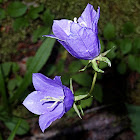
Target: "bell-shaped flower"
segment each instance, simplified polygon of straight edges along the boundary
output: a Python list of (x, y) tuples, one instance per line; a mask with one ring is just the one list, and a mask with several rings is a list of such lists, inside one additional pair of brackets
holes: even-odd
[(82, 14), (78, 19), (76, 18), (74, 18), (74, 22), (70, 20), (65, 19), (59, 20), (54, 20), (54, 22), (52, 28), (54, 35), (43, 35), (46, 37), (56, 38), (65, 48), (71, 55), (79, 59), (90, 60), (91, 60), (98, 56), (100, 52), (100, 42), (98, 38), (98, 32), (97, 25), (100, 15), (100, 8), (98, 8), (97, 13), (94, 9), (92, 5), (88, 4)]
[(57, 119), (61, 118), (73, 105), (74, 101), (74, 96), (71, 90), (67, 87), (63, 85), (62, 84), (60, 77), (61, 76), (56, 76), (53, 80), (39, 73), (34, 73), (33, 76), (33, 84), (36, 91), (33, 92), (28, 95), (23, 102), (23, 105), (30, 111), (35, 114), (40, 115), (39, 120), (39, 125), (42, 131), (42, 132), (51, 125), (51, 123)]

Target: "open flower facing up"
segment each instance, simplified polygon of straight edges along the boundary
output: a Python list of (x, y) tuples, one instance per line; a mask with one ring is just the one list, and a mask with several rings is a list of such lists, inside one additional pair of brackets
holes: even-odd
[(88, 4), (85, 9), (80, 18), (74, 18), (74, 22), (70, 20), (65, 19), (59, 20), (54, 20), (54, 22), (52, 28), (54, 35), (44, 35), (45, 37), (49, 37), (56, 38), (67, 50), (70, 54), (79, 59), (90, 60), (91, 60), (98, 56), (100, 52), (100, 43), (98, 37), (98, 33), (97, 24), (99, 19), (100, 13), (100, 8), (98, 8), (97, 13), (94, 9), (92, 5)]
[(24, 101), (23, 104), (28, 110), (35, 114), (40, 115), (39, 120), (39, 125), (42, 131), (43, 131), (51, 125), (51, 123), (57, 119), (61, 118), (72, 106), (74, 102), (74, 96), (70, 89), (62, 84), (61, 81), (60, 76), (56, 76), (53, 80), (39, 73), (34, 73), (33, 76), (33, 84), (35, 88), (36, 91), (33, 92), (28, 95)]

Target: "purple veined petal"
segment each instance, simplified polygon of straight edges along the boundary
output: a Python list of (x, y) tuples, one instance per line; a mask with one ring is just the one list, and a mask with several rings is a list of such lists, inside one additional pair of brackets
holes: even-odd
[(48, 37), (52, 38), (63, 41), (64, 40), (62, 40), (58, 38), (54, 35), (50, 34), (52, 35), (44, 35), (41, 37)]
[(54, 22), (52, 28), (54, 35), (58, 38), (60, 39), (58, 40), (61, 40), (65, 41), (68, 35), (69, 37), (70, 33), (70, 29), (71, 23), (74, 21), (63, 19), (61, 20), (54, 20)]
[[(72, 49), (73, 49), (75, 53), (76, 52), (78, 57), (76, 58), (87, 60), (91, 60), (95, 58), (95, 57), (99, 55), (100, 50), (99, 49), (99, 42), (98, 38), (97, 33), (93, 32), (92, 29), (86, 28), (82, 28), (76, 32), (78, 33), (76, 34), (71, 34), (67, 40), (67, 42)], [(71, 28), (72, 30), (76, 29), (78, 25), (76, 24), (72, 24)], [(73, 53), (71, 52), (70, 52), (71, 54)]]
[(25, 98), (24, 102), (23, 100), (23, 105), (30, 111), (35, 114), (40, 115), (45, 113), (49, 111), (52, 111), (53, 109), (54, 108), (49, 108), (47, 107), (51, 107), (53, 103), (51, 103), (41, 100), (46, 98), (45, 97), (50, 96), (50, 94), (46, 92), (43, 92), (35, 91), (31, 93)]
[(48, 128), (51, 124), (51, 123), (57, 119), (61, 118), (64, 114), (65, 113), (63, 103), (61, 103), (51, 112), (47, 112), (47, 113), (40, 116), (39, 119), (39, 125), (42, 131), (43, 133), (47, 127)]
[(96, 17), (96, 12), (91, 4), (87, 4), (86, 8), (85, 9), (81, 15), (78, 19), (79, 24), (80, 23), (84, 23), (83, 22), (88, 26), (85, 26), (92, 29), (92, 25), (95, 15)]
[(64, 95), (62, 87), (58, 84), (56, 84), (58, 83), (54, 81), (56, 80), (53, 80), (47, 77), (40, 73), (34, 73), (33, 76), (33, 84), (35, 88), (37, 91), (41, 91), (45, 92), (46, 91), (48, 93), (50, 93), (49, 96), (57, 98), (62, 97), (64, 97)]
[(98, 41), (98, 52), (100, 55), (101, 46), (99, 38), (97, 39)]
[(67, 42), (62, 41), (58, 40), (58, 42), (62, 44), (63, 47), (73, 56), (80, 59), (76, 52), (73, 50), (74, 49), (70, 47)]
[(73, 22), (71, 26), (70, 30), (72, 34), (78, 34), (79, 30), (81, 30), (83, 27), (78, 24)]
[(74, 102), (74, 96), (72, 92), (68, 87), (64, 86), (63, 87), (64, 92), (65, 96), (64, 101), (65, 108), (65, 112), (69, 111), (72, 107)]
[(92, 26), (92, 30), (97, 33), (98, 33), (98, 26), (97, 28), (98, 21), (100, 17), (100, 7), (98, 7), (96, 15), (94, 18), (94, 20)]
[(58, 85), (62, 86), (61, 77), (62, 76), (55, 76), (55, 78), (53, 79)]

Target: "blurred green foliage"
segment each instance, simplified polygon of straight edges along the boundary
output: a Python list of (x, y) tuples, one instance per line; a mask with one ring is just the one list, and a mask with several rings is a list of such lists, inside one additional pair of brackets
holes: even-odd
[(131, 120), (131, 124), (132, 126), (131, 127), (133, 131), (134, 131), (136, 135), (135, 136), (135, 140), (139, 140), (140, 138), (140, 132), (139, 134), (140, 128), (140, 121), (139, 117), (140, 115), (140, 106), (138, 106), (130, 104), (126, 104), (126, 106), (128, 110), (129, 116)]
[[(31, 83), (31, 77), (33, 72), (39, 72), (45, 64), (51, 54), (51, 51), (55, 41), (51, 39), (43, 40), (42, 35), (51, 33), (51, 27), (54, 19), (67, 18), (72, 19), (76, 16), (79, 17), (81, 13), (87, 4), (87, 1), (73, 0), (65, 0), (62, 2), (58, 1), (46, 0), (37, 0), (30, 4), (30, 1), (26, 0), (24, 2), (19, 0), (15, 1), (0, 0), (0, 25), (1, 29), (0, 38), (1, 36), (0, 42), (1, 46), (0, 57), (0, 61), (5, 63), (0, 64), (0, 90), (2, 99), (0, 105), (0, 118), (11, 131), (17, 126), (19, 119), (11, 116), (14, 116), (15, 107), (18, 103), (22, 101), (30, 91), (28, 91), (28, 87)], [(118, 73), (123, 74), (133, 71), (140, 73), (140, 42), (139, 33), (140, 35), (139, 26), (139, 18), (140, 14), (138, 14), (139, 8), (139, 4), (136, 0), (132, 1), (133, 0), (127, 1), (128, 0), (120, 1), (92, 1), (90, 2), (96, 10), (98, 5), (101, 7), (101, 16), (99, 22), (99, 31), (101, 47), (101, 52), (113, 48), (110, 53), (107, 54), (108, 58), (113, 62), (113, 65)], [(86, 65), (88, 61), (80, 60), (71, 60), (67, 63), (68, 54), (62, 49), (58, 49), (59, 56), (57, 61), (47, 65), (45, 70), (43, 71), (47, 76), (52, 77), (55, 75), (62, 75), (62, 80), (64, 85), (69, 85), (69, 80), (72, 76), (74, 85), (76, 85), (75, 91), (75, 95), (84, 94), (88, 92), (92, 81), (93, 72), (87, 71), (79, 73), (78, 71)], [(37, 52), (35, 56), (29, 59), (26, 64), (27, 70), (24, 76), (19, 75), (19, 65), (15, 62), (6, 62), (7, 60), (11, 60), (10, 54), (15, 54), (17, 45), (19, 41), (24, 41), (28, 34), (31, 38), (32, 43), (36, 43), (40, 40), (44, 41)], [(82, 108), (87, 108), (91, 106), (94, 98), (101, 103), (103, 99), (103, 94), (102, 87), (99, 83), (95, 85), (93, 92), (94, 97), (84, 101), (81, 101)], [(132, 107), (128, 107), (129, 114), (133, 124), (132, 128), (136, 134), (136, 140), (139, 138), (139, 133), (137, 127), (139, 112), (138, 107), (134, 106)], [(18, 127), (20, 128), (16, 130), (17, 134), (21, 135), (26, 133), (29, 129), (29, 125), (23, 119), (21, 123)], [(100, 68), (102, 69), (108, 66), (104, 63), (100, 63)], [(72, 116), (74, 111), (72, 108), (68, 113), (68, 115)], [(10, 31), (6, 31), (10, 26)], [(137, 111), (133, 112), (134, 109), (137, 109)], [(54, 18), (54, 14), (56, 15)]]
[[(12, 140), (16, 134), (21, 135), (23, 135), (28, 132), (29, 128), (29, 126), (26, 120), (20, 118), (23, 114), (19, 113), (15, 107), (20, 103), (22, 102), (29, 92), (27, 88), (31, 83), (32, 73), (39, 72), (44, 65), (48, 59), (51, 53), (55, 40), (51, 39), (46, 39), (45, 41), (42, 37), (43, 34), (49, 34), (51, 30), (51, 25), (53, 21), (53, 17), (54, 17), (49, 11), (45, 9), (43, 5), (40, 5), (36, 7), (32, 6), (29, 6), (24, 3), (20, 1), (16, 1), (12, 2), (8, 2), (8, 6), (5, 8), (0, 8), (0, 22), (2, 22), (1, 27), (3, 27), (3, 21), (12, 20), (13, 20), (12, 24), (11, 26), (13, 31), (9, 33), (16, 32), (14, 33), (21, 32), (23, 31), (21, 30), (28, 30), (28, 29), (32, 22), (38, 18), (41, 20), (42, 17), (44, 24), (45, 25), (39, 26), (34, 30), (32, 40), (34, 43), (38, 41), (40, 39), (44, 40), (42, 44), (36, 53), (36, 55), (27, 61), (27, 69), (25, 74), (23, 78), (20, 74), (20, 69), (18, 63), (14, 62), (5, 62), (0, 64), (0, 91), (1, 95), (0, 112), (0, 118), (11, 132), (11, 134), (8, 139), (8, 140)], [(4, 34), (0, 34), (2, 37), (1, 42), (4, 36), (1, 35), (5, 34), (5, 29), (3, 33)], [(43, 13), (40, 19), (40, 12), (45, 12)], [(50, 22), (46, 25), (46, 20)], [(16, 39), (17, 43), (20, 39)], [(0, 61), (2, 61), (5, 59), (1, 59)], [(6, 4), (4, 3), (0, 2), (3, 4)], [(2, 54), (0, 57), (2, 58)]]
[(33, 35), (32, 40), (33, 43), (35, 43), (39, 40), (37, 39), (45, 40), (42, 37), (43, 34), (47, 34), (50, 33), (51, 29), (51, 27), (54, 17), (46, 7), (42, 4), (40, 4), (34, 3), (30, 5), (28, 2), (25, 2), (17, 0), (18, 1), (14, 1), (6, 2), (2, 1), (0, 4), (0, 26), (2, 30), (1, 31), (0, 38), (1, 36), (0, 43), (1, 45), (0, 50), (1, 48), (0, 55), (0, 61), (2, 62), (11, 60), (13, 54), (14, 56), (17, 52), (17, 46), (19, 41), (22, 42), (25, 40), (26, 36), (28, 36), (31, 38), (32, 34)]

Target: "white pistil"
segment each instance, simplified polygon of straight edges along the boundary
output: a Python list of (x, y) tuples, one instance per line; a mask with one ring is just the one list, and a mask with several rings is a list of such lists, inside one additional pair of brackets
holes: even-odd
[(74, 19), (75, 24), (76, 23), (78, 23), (77, 20), (76, 16)]
[(64, 98), (65, 97), (61, 97), (57, 98), (48, 96), (46, 97), (45, 98), (40, 100), (40, 102), (43, 101), (49, 101), (47, 102), (51, 101), (55, 102), (49, 107), (47, 108), (52, 108), (53, 107), (59, 102), (63, 102)]

